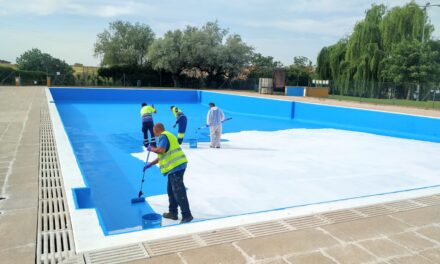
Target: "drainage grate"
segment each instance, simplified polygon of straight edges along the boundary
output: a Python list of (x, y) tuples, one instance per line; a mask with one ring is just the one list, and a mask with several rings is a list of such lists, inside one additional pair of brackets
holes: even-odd
[(286, 225), (279, 221), (269, 221), (271, 222), (267, 222), (249, 225), (243, 226), (243, 228), (249, 232), (251, 234), (256, 237), (260, 236), (276, 234), (277, 233), (287, 232), (291, 230), (293, 230), (287, 225)]
[(423, 197), (415, 199), (411, 199), (414, 201), (418, 203), (425, 204), (423, 205), (429, 206), (436, 205), (440, 204), (440, 196), (426, 196), (428, 197)]
[(147, 252), (140, 242), (139, 244), (130, 245), (130, 246), (114, 248), (103, 250), (86, 253), (85, 252), (84, 256), (86, 263), (101, 264), (107, 264), (126, 263), (126, 262), (145, 258), (149, 257)]
[(294, 218), (284, 219), (283, 221), (292, 226), (295, 230), (311, 228), (317, 227), (330, 224), (330, 222), (326, 219), (321, 218), (317, 215), (308, 215), (310, 216), (306, 216)]
[(411, 200), (401, 200), (403, 201), (392, 202), (383, 204), (383, 206), (392, 210), (396, 212), (411, 210), (416, 209), (423, 207), (420, 203), (415, 202)]
[(40, 149), (39, 184), (38, 232), (37, 247), (37, 263), (60, 263), (69, 260), (70, 263), (82, 263), (82, 257), (75, 257), (73, 234), (64, 191), (62, 184), (61, 174), (59, 168), (57, 153), (49, 114), (47, 109), (42, 109), (40, 113), (41, 118), (40, 131)]
[(352, 211), (354, 211), (358, 212), (368, 217), (384, 215), (387, 215), (395, 212), (396, 211), (382, 205), (376, 205), (374, 206), (368, 206), (364, 207), (356, 208)]
[(337, 223), (351, 221), (361, 219), (365, 217), (361, 214), (353, 210), (339, 210), (341, 211), (336, 211), (320, 214), (320, 216), (332, 223)]
[(178, 237), (159, 240), (149, 242), (145, 242), (144, 245), (150, 255), (153, 256), (166, 254), (173, 253), (200, 247), (204, 246), (200, 241), (200, 240), (193, 236), (181, 236), (183, 237)]
[(205, 244), (209, 246), (219, 244), (232, 242), (245, 239), (251, 237), (238, 228), (227, 228), (229, 229), (224, 229), (216, 231), (201, 233), (197, 234)]

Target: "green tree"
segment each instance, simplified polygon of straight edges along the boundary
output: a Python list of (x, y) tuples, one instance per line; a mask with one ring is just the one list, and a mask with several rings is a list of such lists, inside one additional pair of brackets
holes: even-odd
[[(440, 56), (440, 52), (432, 49), (431, 45), (422, 44), (420, 41), (416, 40), (408, 41), (408, 39), (394, 45), (388, 57), (383, 62), (381, 76), (385, 81), (392, 81), (396, 83), (417, 83), (418, 85), (433, 81), (439, 81), (440, 67), (439, 61)], [(406, 90), (406, 98), (409, 99), (412, 92), (411, 85)]]
[(65, 61), (55, 58), (50, 55), (46, 53), (42, 53), (39, 49), (32, 49), (25, 52), (19, 57), (16, 60), (18, 67), (20, 70), (45, 72), (49, 75), (53, 75), (59, 72), (63, 75), (72, 75), (73, 71), (71, 67)]
[(155, 37), (155, 35), (151, 28), (147, 25), (138, 23), (132, 24), (130, 22), (116, 21), (109, 24), (109, 28), (97, 35), (97, 40), (94, 46), (94, 50), (95, 56), (101, 58), (101, 65), (105, 66), (124, 65), (131, 65), (142, 66), (146, 64), (147, 60), (147, 55), (148, 49), (153, 42)]
[(173, 31), (169, 31), (165, 34), (163, 38), (160, 38), (155, 41), (154, 42), (149, 49), (148, 54), (148, 58), (153, 68), (153, 69), (161, 71), (162, 70), (168, 72), (172, 75), (173, 82), (175, 87), (179, 85), (178, 81), (179, 77), (183, 70), (187, 68), (186, 58), (187, 54), (184, 54), (182, 49), (183, 47), (183, 39), (184, 33), (180, 30), (175, 30)]
[(297, 85), (305, 86), (309, 85), (309, 82), (314, 72), (314, 68), (311, 61), (306, 57), (302, 56), (295, 56), (293, 64), (286, 68), (286, 73), (287, 81), (290, 83), (294, 83)]
[(242, 41), (241, 37), (238, 34), (228, 35), (228, 29), (223, 29), (219, 26), (217, 21), (213, 22), (209, 22), (200, 28), (188, 26), (183, 33), (183, 40), (182, 49), (184, 58), (188, 69), (194, 68), (200, 71), (201, 74), (206, 74), (208, 84), (226, 78), (232, 78), (236, 77), (243, 67), (249, 64), (252, 53), (252, 48)]
[(155, 70), (162, 70), (172, 74), (175, 86), (178, 86), (179, 76), (184, 72), (196, 71), (196, 76), (201, 80), (206, 76), (207, 82), (209, 86), (217, 86), (218, 81), (235, 78), (250, 61), (252, 53), (252, 48), (242, 41), (240, 35), (227, 35), (227, 30), (220, 27), (217, 22), (208, 22), (202, 28), (188, 26), (182, 31), (180, 30), (170, 31), (165, 34), (163, 38), (157, 39), (151, 46), (148, 53), (148, 58)]
[(253, 48), (244, 43), (239, 35), (235, 34), (227, 37), (225, 44), (221, 47), (220, 54), (219, 68), (216, 74), (221, 74), (228, 79), (232, 79), (238, 76), (238, 75), (244, 67), (248, 66), (251, 60), (252, 56), (252, 52)]
[(271, 56), (263, 56), (263, 55), (259, 53), (255, 53), (252, 57), (251, 62), (251, 71), (249, 75), (250, 78), (272, 78), (273, 73), (275, 69), (283, 67), (282, 63), (278, 61), (275, 61), (273, 57)]
[[(423, 33), (426, 41), (430, 41), (433, 26), (426, 22), (423, 10), (414, 2), (411, 2), (403, 6), (387, 10), (384, 5), (373, 5), (370, 9), (366, 11), (365, 18), (357, 23), (351, 35), (328, 47), (324, 47), (318, 56), (317, 63), (317, 72), (320, 77), (324, 79), (329, 79), (334, 81), (334, 86), (332, 92), (344, 95), (350, 95), (374, 97), (379, 97), (385, 94), (388, 88), (380, 82), (384, 80), (382, 72), (386, 60), (397, 46), (396, 44), (407, 41), (412, 42), (416, 40), (421, 42)], [(391, 62), (388, 59), (387, 66), (389, 71)]]

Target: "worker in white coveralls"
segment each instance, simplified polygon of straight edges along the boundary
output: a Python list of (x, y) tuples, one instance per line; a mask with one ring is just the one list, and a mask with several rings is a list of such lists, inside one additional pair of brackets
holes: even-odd
[(223, 111), (219, 108), (215, 106), (216, 105), (213, 102), (209, 103), (210, 110), (208, 111), (207, 118), (207, 124), (206, 126), (210, 128), (210, 141), (211, 139), (210, 146), (212, 148), (220, 148), (220, 144), (222, 129), (222, 123), (224, 120), (224, 115)]
[(147, 150), (158, 154), (158, 158), (144, 166), (144, 171), (156, 164), (159, 164), (160, 171), (163, 175), (168, 176), (167, 190), (169, 201), (169, 212), (163, 213), (163, 217), (168, 219), (177, 220), (178, 218), (178, 207), (180, 207), (182, 218), (180, 223), (187, 223), (192, 221), (193, 219), (190, 209), (185, 186), (183, 180), (185, 171), (187, 167), (187, 159), (178, 142), (177, 138), (171, 133), (165, 130), (163, 123), (156, 123), (153, 128), (155, 136), (158, 137), (158, 142), (157, 147), (148, 146)]

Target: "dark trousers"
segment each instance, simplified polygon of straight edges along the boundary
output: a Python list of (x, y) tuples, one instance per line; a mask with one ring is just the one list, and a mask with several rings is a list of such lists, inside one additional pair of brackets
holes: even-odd
[(191, 216), (186, 190), (183, 180), (185, 169), (168, 174), (168, 179), (167, 190), (169, 201), (169, 211), (171, 214), (178, 215), (178, 206), (180, 207), (182, 214), (183, 218)]
[(186, 116), (182, 115), (177, 121), (178, 127), (178, 143), (181, 144), (182, 144), (187, 125), (187, 120)]
[(142, 125), (142, 129), (144, 140), (144, 146), (147, 147), (150, 145), (150, 143), (148, 133), (150, 134), (151, 141), (151, 146), (156, 147), (156, 143), (154, 134), (153, 130), (154, 124), (154, 122), (143, 122)]

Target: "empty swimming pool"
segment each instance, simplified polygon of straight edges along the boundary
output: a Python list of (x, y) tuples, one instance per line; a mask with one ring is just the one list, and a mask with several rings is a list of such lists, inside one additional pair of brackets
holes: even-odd
[[(137, 195), (146, 153), (143, 148), (139, 113), (141, 101), (154, 104), (158, 112), (154, 117), (155, 122), (162, 122), (169, 131), (177, 133), (172, 127), (175, 120), (168, 107), (175, 104), (184, 111), (189, 120), (185, 139), (198, 138), (198, 148), (190, 149), (185, 141), (183, 147), (189, 161), (185, 178), (191, 207), (195, 220), (187, 228), (206, 225), (215, 218), (230, 221), (235, 217), (313, 205), (438, 187), (440, 183), (440, 165), (431, 160), (440, 154), (440, 119), (364, 110), (232, 95), (203, 91), (175, 90), (86, 89), (52, 88), (48, 94), (52, 116), (60, 158), (74, 228), (88, 231), (74, 238), (88, 244), (82, 247), (89, 250), (99, 243), (90, 237), (106, 238), (110, 241), (123, 240), (130, 236), (142, 237), (149, 230), (152, 238), (178, 228), (178, 222), (163, 221), (162, 228), (142, 231), (142, 215), (167, 211), (166, 178), (161, 175), (157, 167), (148, 171), (143, 190), (147, 198), (145, 203), (131, 205), (130, 200)], [(196, 130), (205, 124), (207, 106), (212, 100), (232, 119), (223, 125), (224, 140), (222, 149), (210, 149), (208, 145), (209, 135), (206, 129)]]

